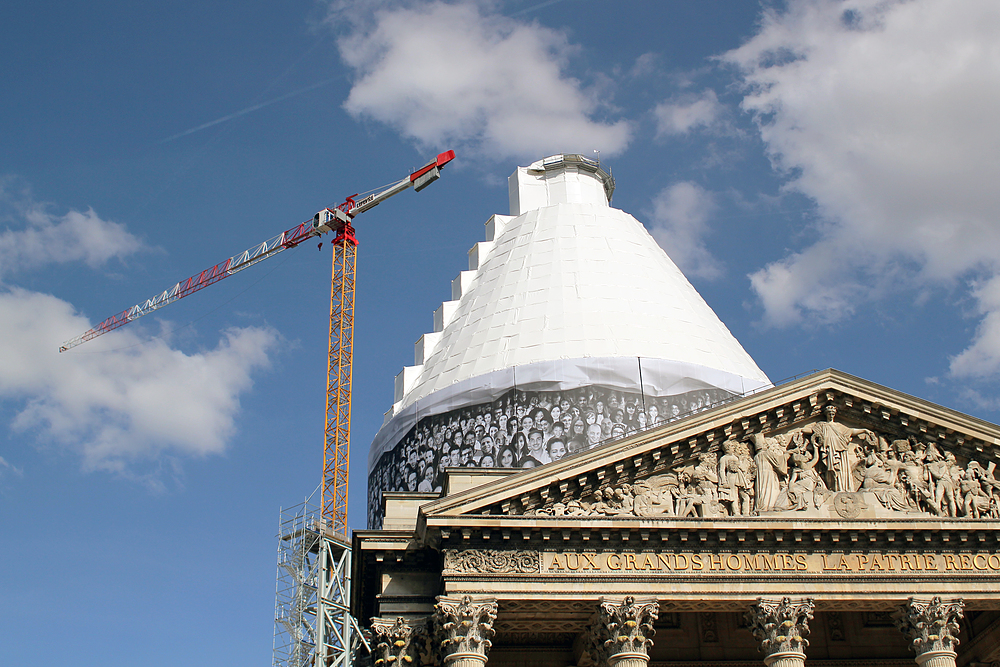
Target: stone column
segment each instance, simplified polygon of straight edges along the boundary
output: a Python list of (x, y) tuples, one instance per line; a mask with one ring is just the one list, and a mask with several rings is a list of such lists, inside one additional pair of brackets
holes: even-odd
[(588, 652), (593, 663), (601, 667), (646, 667), (649, 660), (647, 649), (654, 643), (650, 637), (654, 634), (653, 623), (658, 617), (659, 603), (654, 597), (636, 600), (631, 595), (623, 599), (601, 598), (597, 615), (592, 625)]
[(393, 620), (380, 618), (372, 618), (373, 649), (374, 665), (378, 667), (404, 667), (408, 665), (419, 666), (421, 662), (419, 653), (426, 638), (424, 633), (425, 623), (414, 625), (402, 617), (398, 617)]
[(809, 645), (805, 637), (809, 632), (808, 622), (813, 618), (814, 604), (812, 598), (786, 598), (776, 599), (759, 598), (746, 614), (746, 618), (752, 633), (761, 643), (761, 649), (765, 654), (764, 662), (767, 667), (804, 667), (805, 655), (804, 649)]
[(964, 616), (964, 601), (959, 598), (943, 601), (939, 596), (930, 599), (911, 597), (893, 616), (896, 625), (910, 642), (910, 646), (916, 653), (915, 661), (921, 667), (955, 667), (957, 654), (954, 649), (959, 643), (958, 635), (960, 628), (958, 621)]
[(467, 595), (460, 598), (440, 596), (436, 605), (435, 619), (440, 637), (439, 643), (444, 667), (484, 667), (495, 632), (492, 627), (497, 615), (498, 604), (494, 598), (475, 598)]

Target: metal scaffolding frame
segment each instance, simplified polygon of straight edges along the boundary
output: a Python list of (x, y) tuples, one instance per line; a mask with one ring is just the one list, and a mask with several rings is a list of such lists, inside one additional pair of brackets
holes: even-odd
[(362, 643), (367, 644), (350, 612), (350, 586), (351, 548), (340, 536), (334, 536), (320, 517), (320, 508), (307, 501), (280, 511), (279, 524), (273, 667), (352, 667), (353, 657)]

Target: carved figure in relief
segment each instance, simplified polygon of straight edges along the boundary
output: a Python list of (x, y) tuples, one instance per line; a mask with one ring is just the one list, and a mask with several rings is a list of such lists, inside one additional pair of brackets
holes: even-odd
[(718, 472), (719, 486), (719, 500), (726, 505), (731, 515), (736, 516), (749, 516), (753, 510), (753, 482), (755, 475), (755, 469), (747, 444), (728, 438), (722, 445), (724, 454), (719, 460)]
[(898, 446), (902, 452), (902, 468), (897, 475), (906, 488), (912, 500), (919, 509), (930, 512), (938, 513), (934, 506), (934, 491), (930, 483), (930, 478), (922, 464), (922, 452), (918, 452), (908, 448), (908, 441), (895, 441), (894, 446)]
[(970, 461), (960, 483), (960, 488), (963, 499), (963, 510), (966, 517), (979, 518), (984, 514), (991, 515), (993, 507), (993, 500), (983, 487), (980, 481), (985, 473), (976, 461)]
[(870, 430), (852, 428), (834, 421), (837, 411), (836, 406), (828, 405), (823, 408), (825, 420), (799, 429), (800, 433), (816, 435), (825, 455), (828, 480), (828, 485), (836, 492), (848, 492), (857, 490), (852, 486), (852, 472), (858, 460), (853, 439), (858, 436), (862, 436), (872, 442), (876, 441), (874, 433)]
[(695, 516), (699, 516), (699, 509), (704, 502), (704, 500), (697, 487), (692, 476), (692, 471), (686, 470), (681, 472), (678, 478), (679, 486), (678, 500), (676, 508), (676, 516), (680, 517)]
[(820, 448), (814, 444), (812, 456), (808, 452), (808, 442), (800, 432), (792, 441), (796, 446), (791, 455), (793, 467), (788, 479), (787, 494), (791, 510), (818, 509), (830, 494), (819, 472), (815, 469), (820, 457)]
[(992, 498), (997, 499), (1000, 494), (1000, 482), (993, 477), (993, 471), (995, 467), (995, 463), (990, 463), (986, 469), (983, 469), (981, 465), (975, 461), (970, 461), (968, 466), (973, 467), (974, 464), (975, 473), (968, 470), (966, 474), (974, 474), (981, 484), (987, 485), (984, 488)]
[(575, 499), (569, 499), (566, 503), (565, 516), (578, 516), (585, 515), (587, 512), (580, 501)]
[(864, 457), (856, 469), (860, 481), (860, 490), (873, 492), (881, 504), (886, 508), (899, 511), (911, 511), (916, 508), (910, 496), (903, 490), (895, 486), (896, 473), (903, 465), (874, 446), (867, 446), (864, 451)]
[(631, 485), (626, 484), (621, 487), (615, 488), (613, 492), (613, 497), (612, 501), (616, 514), (632, 514), (634, 505)]
[[(714, 469), (715, 465), (699, 465), (692, 469), (683, 469), (678, 477), (679, 487), (676, 509), (676, 516), (681, 517), (693, 516), (698, 517), (713, 517), (725, 515), (725, 509), (718, 500), (718, 479)], [(714, 464), (714, 455), (710, 459), (703, 460)]]
[(699, 454), (699, 464), (695, 467), (693, 475), (703, 489), (711, 498), (714, 503), (718, 500), (718, 495), (717, 491), (719, 481), (716, 455), (711, 452)]
[(755, 490), (756, 512), (779, 510), (779, 504), (783, 491), (783, 483), (788, 475), (788, 459), (790, 454), (779, 439), (767, 438), (761, 433), (755, 433), (750, 437), (755, 450), (754, 461), (756, 468)]
[(592, 500), (588, 514), (610, 516), (632, 514), (633, 506), (632, 485), (626, 484), (621, 487), (614, 488), (610, 487), (596, 489), (593, 493)]
[(570, 492), (566, 492), (563, 496), (562, 500), (558, 500), (548, 507), (537, 508), (526, 513), (527, 515), (544, 516), (553, 516), (557, 517), (566, 516), (582, 516), (588, 513), (581, 502), (573, 497)]
[(608, 515), (612, 515), (615, 513), (609, 503), (605, 501), (605, 491), (609, 497), (611, 494), (610, 490), (598, 488), (593, 492), (593, 502), (591, 506), (591, 514)]
[(638, 481), (633, 487), (635, 494), (633, 510), (636, 515), (646, 517), (658, 515), (675, 515), (675, 499), (679, 493), (679, 483), (677, 475), (671, 473)]
[(955, 500), (955, 494), (956, 480), (953, 479), (951, 465), (933, 444), (927, 448), (925, 468), (930, 477), (934, 490), (933, 507), (937, 514), (952, 516), (957, 516), (957, 506)]
[(1000, 518), (1000, 483), (992, 475), (995, 464), (991, 462), (985, 470), (976, 460), (970, 460), (962, 474), (960, 485), (960, 493), (963, 500), (964, 515), (971, 518), (979, 518), (986, 516), (993, 518)]

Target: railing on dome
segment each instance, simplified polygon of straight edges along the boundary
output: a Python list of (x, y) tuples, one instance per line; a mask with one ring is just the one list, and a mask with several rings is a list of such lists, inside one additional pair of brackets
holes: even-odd
[(580, 154), (559, 154), (544, 159), (532, 164), (528, 169), (530, 173), (535, 173), (560, 169), (568, 165), (572, 165), (595, 174), (602, 180), (608, 201), (611, 202), (613, 193), (615, 189), (615, 180), (609, 171), (605, 171), (601, 166), (599, 159), (589, 158)]

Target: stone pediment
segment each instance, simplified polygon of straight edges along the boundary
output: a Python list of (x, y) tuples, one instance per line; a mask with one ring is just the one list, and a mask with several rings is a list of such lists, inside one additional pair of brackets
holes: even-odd
[(754, 517), (795, 520), (907, 519), (961, 521), (1000, 519), (1000, 473), (994, 474), (1000, 458), (1000, 427), (835, 370), (825, 370), (586, 452), (440, 499), (421, 508), (418, 529), (448, 523), (449, 518), (506, 516), (555, 523), (572, 520), (656, 521), (741, 520)]

